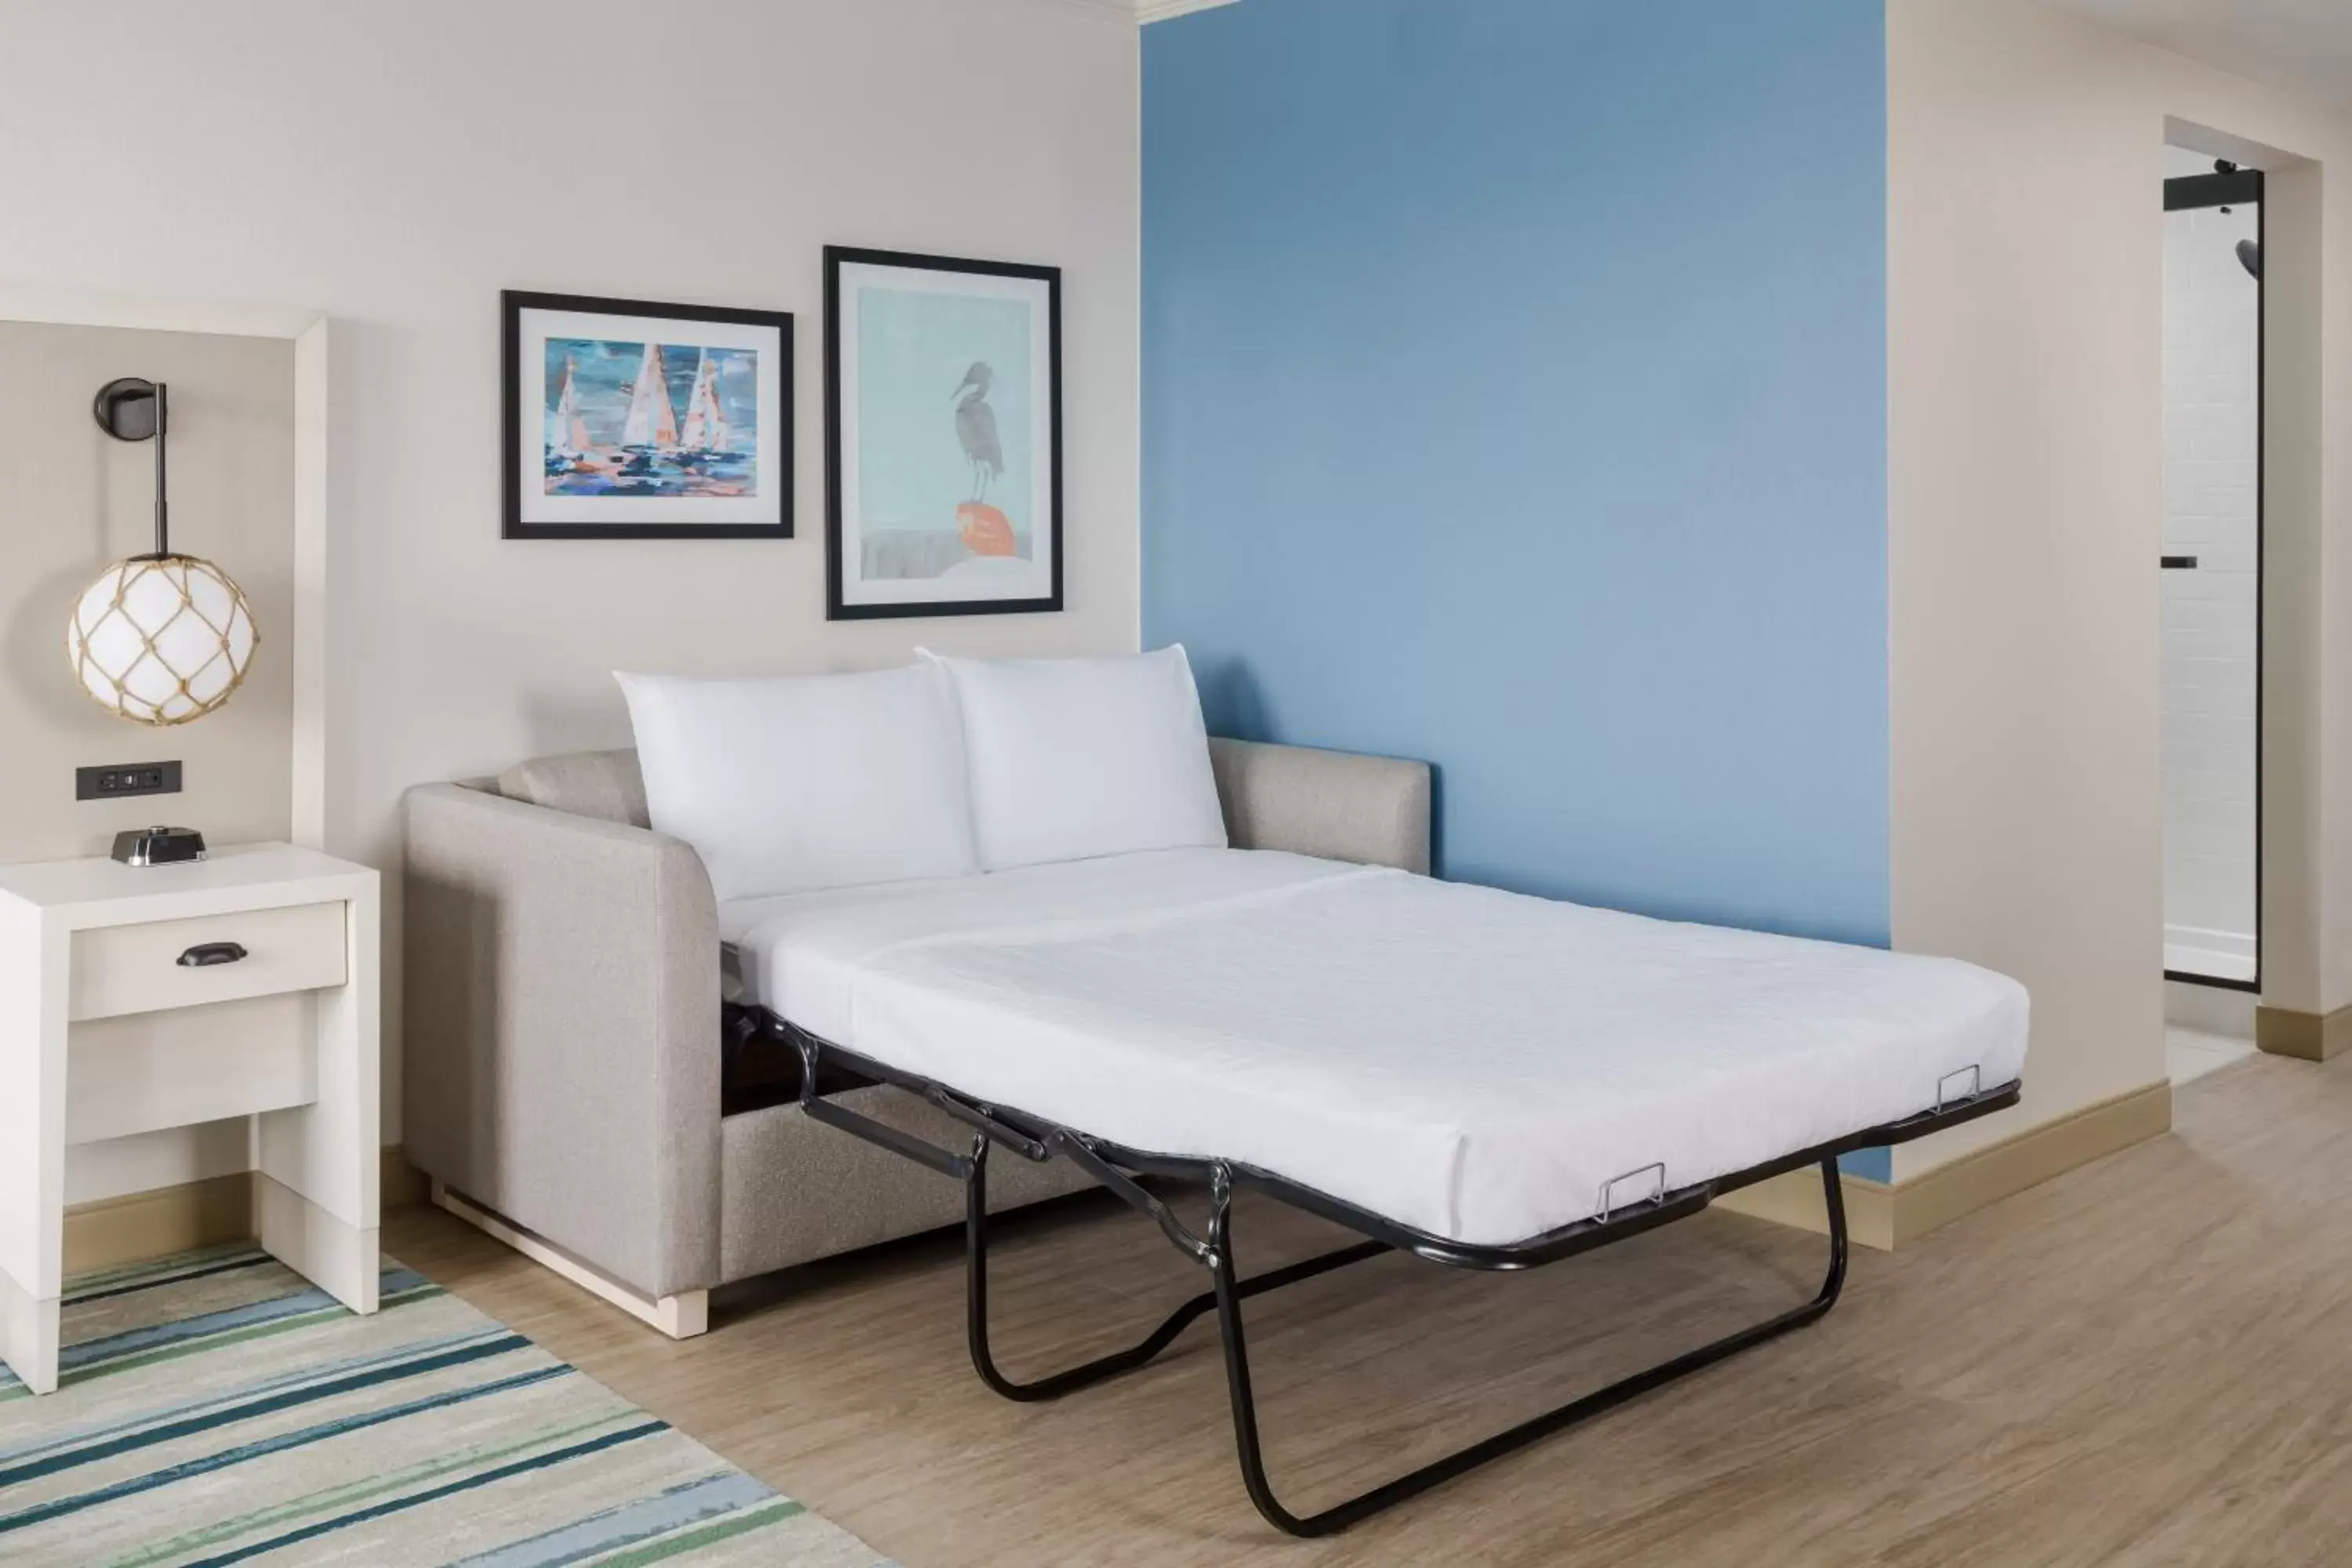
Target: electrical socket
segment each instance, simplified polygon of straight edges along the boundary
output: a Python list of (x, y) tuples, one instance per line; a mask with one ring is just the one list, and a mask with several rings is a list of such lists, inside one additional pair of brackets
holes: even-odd
[(182, 763), (178, 761), (82, 767), (76, 769), (76, 800), (84, 801), (178, 793), (182, 790)]

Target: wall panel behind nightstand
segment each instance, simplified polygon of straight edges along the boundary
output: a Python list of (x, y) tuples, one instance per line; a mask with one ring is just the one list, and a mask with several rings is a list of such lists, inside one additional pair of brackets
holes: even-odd
[[(289, 832), (292, 661), (293, 345), (289, 341), (0, 321), (0, 862), (104, 854), (118, 829), (165, 822), (199, 827), (214, 844), (287, 837)], [(109, 563), (152, 549), (153, 445), (116, 441), (98, 427), (89, 410), (98, 387), (124, 374), (167, 382), (170, 388), (171, 537), (173, 549), (217, 562), (246, 591), (262, 637), (247, 682), (223, 709), (190, 725), (152, 730), (114, 717), (79, 690), (64, 649), (70, 605)], [(184, 793), (112, 801), (76, 802), (76, 766), (172, 760), (185, 763)]]

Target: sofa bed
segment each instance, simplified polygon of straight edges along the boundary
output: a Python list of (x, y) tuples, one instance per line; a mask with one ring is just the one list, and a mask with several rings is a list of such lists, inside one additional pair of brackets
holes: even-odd
[[(1211, 745), (1181, 648), (1105, 659), (983, 661), (925, 658), (905, 670), (757, 681), (625, 676), (650, 829), (611, 827), (666, 847), (638, 869), (636, 942), (660, 952), (665, 980), (636, 1008), (678, 1025), (659, 1050), (702, 1059), (698, 1079), (667, 1079), (635, 1144), (589, 1156), (626, 1175), (711, 1152), (693, 1117), (718, 1106), (718, 1279), (961, 1215), (971, 1358), (987, 1385), (1013, 1400), (1057, 1398), (1146, 1364), (1201, 1316), (1217, 1318), (1244, 1487), (1265, 1520), (1292, 1535), (1321, 1535), (1829, 1311), (1847, 1268), (1838, 1156), (1953, 1126), (2016, 1103), (2026, 1050), (2027, 998), (2010, 979), (1957, 961), (1645, 918), (1430, 879), (1426, 872), (1427, 774), (1408, 765)], [(1509, 1272), (1549, 1264), (1696, 1213), (1723, 1192), (1806, 1167), (1822, 1179), (1831, 1260), (1813, 1298), (1316, 1512), (1296, 1513), (1279, 1499), (1261, 1456), (1243, 1301), (1392, 1250), (1452, 1267)], [(1087, 1183), (1111, 1190), (1204, 1270), (1206, 1287), (1129, 1348), (1028, 1383), (1006, 1375), (992, 1353), (986, 1285), (990, 1213)], [(652, 1296), (691, 1281), (646, 1239), (677, 1238), (678, 1186), (625, 1205), (637, 1249), (493, 1149), (445, 1146), (449, 1128), (497, 1129), (514, 1097), (500, 1072), (444, 1061), (466, 1103), (420, 1103), (412, 1058), (411, 1126), (443, 1122), (419, 1157), (443, 1194)], [(457, 811), (547, 811), (475, 793), (412, 802), (412, 942), (446, 898), (435, 964), (514, 948), (497, 895), (448, 830)], [(1250, 1189), (1340, 1225), (1360, 1239), (1314, 1258), (1247, 1278), (1234, 1265), (1234, 1196)], [(638, 968), (609, 936), (581, 963), (604, 889), (566, 889), (534, 921), (540, 983), (563, 992)], [(607, 1129), (646, 1077), (599, 1084), (575, 1059), (551, 1114)], [(564, 1056), (561, 1044), (507, 1049), (501, 982), (478, 974), (461, 1018), (496, 1061)], [(1205, 1184), (1207, 1224), (1183, 1221), (1154, 1178)], [(1283, 776), (1317, 781), (1343, 809), (1252, 787)], [(639, 1021), (574, 996), (560, 1016), (625, 1030)], [(601, 771), (615, 814), (636, 815), (608, 759)], [(760, 1194), (760, 1218), (730, 1225), (737, 1186)], [(533, 855), (488, 882), (549, 873)], [(1261, 819), (1333, 829), (1260, 834)], [(751, 1104), (790, 1086), (791, 1104)]]

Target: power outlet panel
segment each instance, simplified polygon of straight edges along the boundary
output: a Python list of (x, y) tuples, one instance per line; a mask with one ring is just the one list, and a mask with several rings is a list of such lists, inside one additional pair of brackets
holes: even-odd
[(180, 793), (182, 786), (182, 763), (176, 760), (168, 762), (79, 767), (76, 773), (76, 797), (77, 801), (107, 800), (125, 797)]

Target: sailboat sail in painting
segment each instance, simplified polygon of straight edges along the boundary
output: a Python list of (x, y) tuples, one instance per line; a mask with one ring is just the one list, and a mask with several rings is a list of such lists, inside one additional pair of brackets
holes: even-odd
[(718, 364), (705, 348), (698, 365), (681, 443), (688, 450), (724, 453), (729, 449), (730, 427), (716, 391)]
[(640, 367), (631, 389), (631, 402), (624, 424), (622, 443), (625, 447), (675, 447), (677, 440), (675, 415), (666, 383), (665, 368), (659, 344), (645, 343)]
[(573, 382), (574, 363), (567, 358), (556, 405), (549, 415), (546, 442), (551, 460), (558, 457), (575, 458), (588, 451), (593, 446), (580, 411), (577, 391)]
[(545, 493), (551, 496), (631, 496), (653, 498), (732, 498), (752, 494), (758, 477), (758, 351), (751, 348), (550, 337), (545, 342), (549, 405), (544, 455)]

